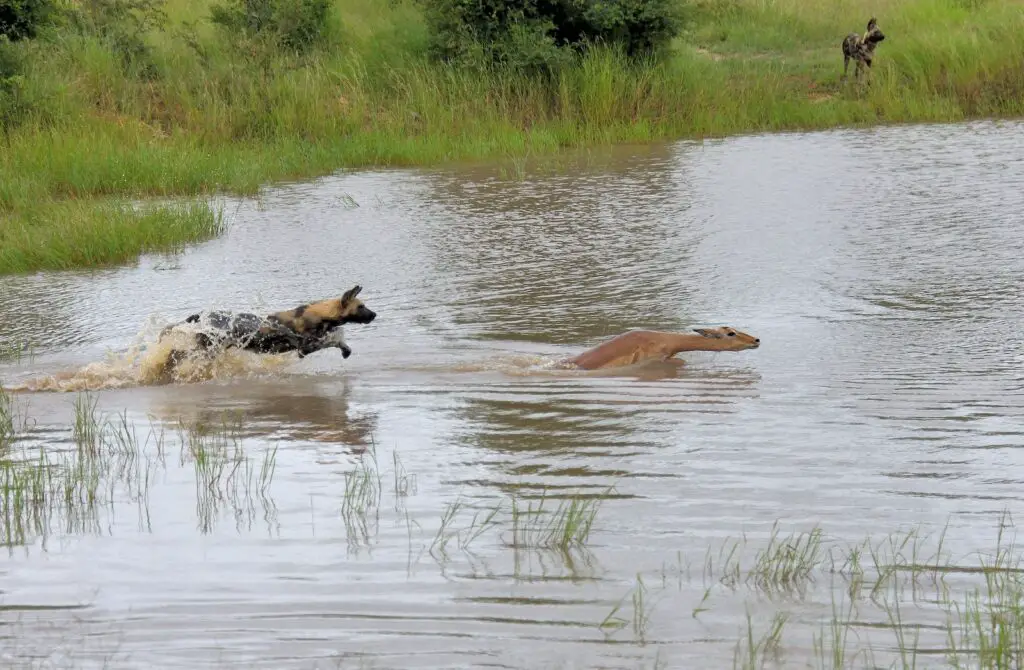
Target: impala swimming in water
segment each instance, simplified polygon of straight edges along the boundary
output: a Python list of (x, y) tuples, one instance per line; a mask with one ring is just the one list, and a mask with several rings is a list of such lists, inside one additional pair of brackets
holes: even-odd
[(629, 331), (565, 361), (568, 366), (584, 370), (592, 370), (632, 365), (650, 360), (668, 360), (680, 352), (693, 351), (740, 351), (759, 348), (760, 339), (727, 326), (716, 328), (696, 328), (693, 333), (683, 333), (643, 330)]

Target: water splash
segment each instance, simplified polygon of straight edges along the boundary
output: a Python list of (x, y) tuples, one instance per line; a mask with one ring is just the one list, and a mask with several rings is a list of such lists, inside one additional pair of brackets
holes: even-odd
[(677, 377), (687, 362), (682, 359), (649, 359), (633, 365), (610, 368), (587, 370), (578, 368), (570, 362), (571, 358), (565, 355), (535, 354), (510, 354), (508, 355), (492, 355), (485, 359), (465, 362), (443, 366), (432, 366), (429, 370), (460, 373), (493, 372), (516, 377), (548, 376), (553, 377), (609, 377), (624, 376), (650, 380)]
[(454, 372), (497, 372), (514, 376), (528, 376), (548, 372), (560, 372), (573, 371), (572, 367), (565, 364), (562, 357), (537, 354), (510, 354), (506, 355), (493, 355), (485, 359), (457, 363), (453, 366), (449, 364), (445, 368)]
[(143, 327), (128, 348), (122, 352), (109, 352), (105, 360), (92, 362), (79, 368), (36, 377), (6, 388), (11, 391), (46, 391), (71, 392), (183, 383), (192, 383), (274, 372), (296, 360), (296, 354), (259, 354), (235, 348), (211, 351), (198, 348), (194, 335), (205, 330), (205, 318), (197, 324), (178, 324), (164, 334), (165, 325), (152, 318)]

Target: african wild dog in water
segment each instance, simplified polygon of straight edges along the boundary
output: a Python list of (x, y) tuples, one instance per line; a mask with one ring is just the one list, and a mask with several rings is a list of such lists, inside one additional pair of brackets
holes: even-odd
[[(348, 323), (368, 324), (375, 319), (376, 313), (369, 309), (356, 297), (362, 289), (357, 285), (339, 298), (326, 300), (275, 313), (262, 317), (252, 313), (210, 312), (204, 322), (200, 313), (190, 315), (181, 323), (194, 324), (200, 328), (193, 336), (196, 347), (203, 351), (236, 347), (262, 354), (296, 352), (300, 358), (323, 349), (335, 347), (340, 349), (344, 358), (351, 356), (351, 350), (340, 336), (339, 327)], [(171, 351), (168, 362), (171, 368), (188, 355), (186, 351)], [(169, 334), (178, 324), (166, 327), (161, 333), (161, 339)]]
[(853, 33), (847, 34), (842, 43), (842, 48), (844, 59), (843, 80), (847, 79), (848, 66), (851, 59), (855, 60), (855, 76), (859, 81), (864, 67), (871, 68), (874, 52), (878, 44), (886, 38), (878, 27), (876, 18), (872, 17), (867, 24), (867, 30), (863, 36)]

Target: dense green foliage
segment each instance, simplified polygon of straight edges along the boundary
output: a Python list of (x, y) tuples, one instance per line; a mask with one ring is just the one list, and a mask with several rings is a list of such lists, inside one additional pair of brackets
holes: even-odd
[(329, 29), (328, 17), (331, 6), (331, 0), (229, 0), (227, 4), (212, 6), (210, 16), (212, 22), (227, 30), (230, 37), (251, 40), (266, 40), (270, 46), (300, 52), (307, 51), (321, 42)]
[(6, 38), (10, 41), (33, 38), (50, 17), (54, 10), (53, 0), (0, 0), (0, 38)]
[(598, 44), (620, 48), (630, 57), (651, 54), (663, 49), (681, 29), (681, 4), (676, 0), (423, 0), (434, 54), (446, 60), (467, 64), (494, 63), (519, 69), (544, 70), (571, 62), (570, 52), (578, 53), (588, 46)]

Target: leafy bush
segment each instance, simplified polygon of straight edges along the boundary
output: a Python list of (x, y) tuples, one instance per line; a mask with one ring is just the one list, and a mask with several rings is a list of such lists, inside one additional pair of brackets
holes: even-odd
[(211, 21), (233, 35), (253, 39), (267, 39), (275, 46), (297, 52), (306, 52), (321, 41), (327, 32), (331, 0), (229, 0), (227, 5), (216, 5), (211, 8)]
[(165, 0), (79, 0), (76, 7), (68, 12), (69, 22), (83, 34), (97, 37), (107, 43), (112, 50), (120, 56), (125, 67), (146, 78), (153, 78), (157, 75), (151, 48), (144, 39), (147, 33), (155, 29), (161, 29), (166, 25)]
[(481, 60), (517, 67), (550, 69), (565, 61), (567, 56), (599, 43), (621, 48), (630, 57), (652, 54), (664, 47), (681, 30), (680, 0), (422, 0), (431, 34), (431, 51), (435, 56), (445, 60), (475, 63)]
[(22, 91), (25, 81), (23, 73), (23, 58), (20, 52), (7, 36), (0, 34), (0, 131), (6, 131), (16, 126), (27, 112), (27, 108), (22, 98)]
[(597, 41), (623, 47), (627, 55), (633, 57), (654, 53), (666, 46), (679, 32), (682, 26), (682, 20), (680, 0), (563, 0), (562, 5), (571, 7), (579, 14), (567, 13), (565, 22), (558, 24), (556, 39), (564, 43), (576, 45), (589, 41)]
[(5, 37), (12, 42), (24, 39), (30, 39), (35, 37), (39, 29), (49, 18), (54, 10), (53, 0), (0, 0), (0, 37)]

